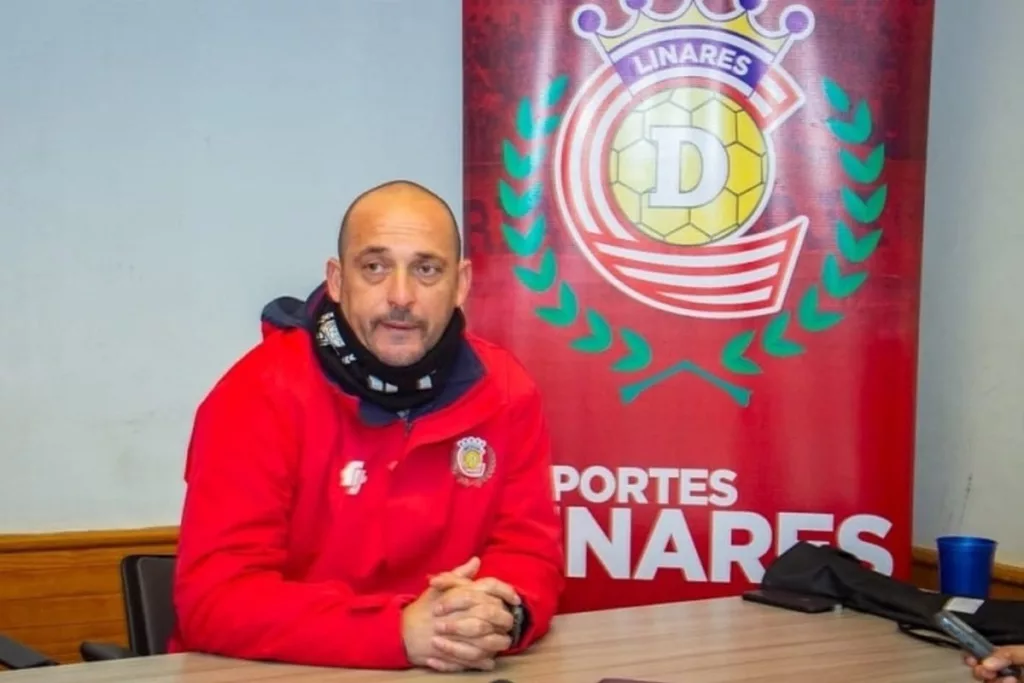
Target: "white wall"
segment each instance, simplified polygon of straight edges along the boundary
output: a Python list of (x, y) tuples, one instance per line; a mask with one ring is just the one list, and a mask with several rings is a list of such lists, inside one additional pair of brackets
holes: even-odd
[(8, 0), (0, 4), (0, 344), (0, 532), (175, 524), (180, 507), (183, 452), (195, 406), (218, 375), (258, 337), (260, 307), (282, 293), (303, 294), (318, 283), (344, 208), (355, 193), (379, 181), (402, 175), (427, 183), (455, 205), (461, 206), (461, 9), (454, 0), (78, 0)]
[(1024, 2), (1013, 0), (974, 2), (939, 0), (936, 18), (926, 195), (915, 516), (915, 542), (930, 545), (942, 532), (988, 534), (1000, 541), (999, 560), (1024, 564), (1024, 319), (1024, 169), (1024, 137), (1020, 131), (1024, 113), (1024, 90), (1020, 85), (1020, 65), (1024, 60), (1024, 45), (1018, 31), (1024, 24)]
[[(461, 202), (461, 80), (459, 3), (452, 0), (209, 1), (199, 0), (10, 0), (0, 5), (0, 315), (0, 436), (0, 532), (174, 524), (180, 507), (182, 454), (194, 407), (219, 373), (258, 336), (257, 313), (266, 300), (280, 293), (303, 293), (319, 277), (340, 213), (353, 192), (399, 174), (426, 181), (457, 205)], [(1012, 0), (979, 3), (939, 0), (936, 25), (926, 222), (915, 540), (925, 545), (942, 532), (985, 533), (1002, 540), (1001, 559), (1024, 562), (1024, 519), (1020, 495), (1024, 449), (1024, 317), (1017, 315), (1024, 287), (1022, 138), (1017, 123), (1024, 115), (1024, 91), (1015, 84), (1024, 48), (1014, 28), (1024, 24), (1024, 3)]]

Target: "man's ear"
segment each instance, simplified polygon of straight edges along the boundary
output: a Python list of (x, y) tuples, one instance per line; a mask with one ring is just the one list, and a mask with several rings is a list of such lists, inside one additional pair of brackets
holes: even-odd
[(463, 259), (459, 264), (458, 269), (458, 276), (457, 291), (456, 306), (462, 309), (470, 292), (472, 280), (472, 266), (471, 261), (467, 259)]
[(338, 258), (332, 258), (327, 261), (325, 274), (326, 286), (328, 296), (336, 303), (340, 302), (342, 289), (342, 266)]

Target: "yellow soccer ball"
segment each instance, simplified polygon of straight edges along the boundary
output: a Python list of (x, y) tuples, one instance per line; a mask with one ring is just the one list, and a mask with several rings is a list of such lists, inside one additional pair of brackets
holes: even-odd
[(660, 92), (639, 103), (623, 120), (613, 137), (609, 159), (609, 171), (613, 199), (636, 228), (654, 239), (676, 245), (697, 246), (721, 240), (737, 230), (753, 217), (765, 197), (769, 170), (767, 140), (751, 115), (729, 96), (703, 87), (683, 87)]

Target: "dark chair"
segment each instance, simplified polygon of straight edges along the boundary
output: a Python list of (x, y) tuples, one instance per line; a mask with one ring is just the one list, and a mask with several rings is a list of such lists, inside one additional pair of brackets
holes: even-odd
[(172, 592), (176, 555), (129, 555), (121, 561), (121, 577), (128, 637), (128, 648), (108, 643), (83, 642), (79, 649), (83, 661), (98, 661), (164, 654), (175, 625), (175, 615)]
[(49, 666), (56, 666), (58, 663), (33, 649), (6, 636), (0, 635), (0, 667), (12, 670), (28, 669)]

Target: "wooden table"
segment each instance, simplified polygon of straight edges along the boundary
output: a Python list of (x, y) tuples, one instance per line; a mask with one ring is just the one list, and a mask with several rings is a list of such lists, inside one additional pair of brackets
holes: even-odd
[(631, 678), (663, 683), (704, 683), (754, 681), (851, 683), (857, 681), (877, 683), (968, 683), (971, 679), (957, 652), (922, 643), (897, 632), (892, 622), (851, 612), (805, 615), (730, 598), (559, 616), (549, 636), (526, 655), (504, 659), (496, 672), (444, 676), (425, 671), (391, 672), (321, 669), (239, 661), (199, 655), (175, 655), (100, 663), (78, 664), (0, 675), (2, 683), (147, 683), (241, 683), (253, 681), (312, 683), (423, 683), (444, 680), (489, 682), (501, 677), (516, 683), (597, 683), (603, 677)]

